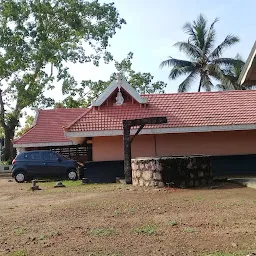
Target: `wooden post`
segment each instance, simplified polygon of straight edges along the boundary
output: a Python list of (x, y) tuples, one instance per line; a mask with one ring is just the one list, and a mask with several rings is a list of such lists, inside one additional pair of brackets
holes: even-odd
[(36, 184), (36, 180), (32, 180), (32, 184), (31, 189), (32, 191), (36, 190), (40, 190), (39, 186), (37, 185)]
[[(167, 118), (165, 117), (152, 117), (148, 118), (130, 120), (123, 120), (123, 132), (124, 152), (124, 169), (125, 179), (127, 184), (132, 184), (132, 179), (131, 158), (131, 144), (135, 137), (136, 137), (146, 124), (158, 124), (167, 123)], [(137, 126), (140, 125), (139, 129), (137, 131), (133, 137), (134, 138), (130, 139), (130, 128), (134, 126)]]
[(130, 133), (130, 126), (124, 123), (123, 125), (124, 131), (123, 142), (124, 140), (124, 169), (125, 179), (127, 184), (132, 184), (131, 164), (131, 150)]

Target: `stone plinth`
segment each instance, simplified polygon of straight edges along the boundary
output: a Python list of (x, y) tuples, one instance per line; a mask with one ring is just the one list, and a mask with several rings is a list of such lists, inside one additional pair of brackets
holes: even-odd
[(160, 158), (135, 158), (137, 159), (132, 159), (132, 181), (134, 186), (158, 187), (163, 187), (164, 185), (162, 178), (162, 167), (160, 163)]
[(132, 181), (134, 186), (159, 187), (163, 187), (166, 183), (168, 186), (171, 184), (178, 187), (195, 187), (204, 186), (212, 183), (212, 175), (210, 158), (207, 156), (185, 156), (183, 157), (170, 157), (148, 158), (140, 158), (132, 159)]

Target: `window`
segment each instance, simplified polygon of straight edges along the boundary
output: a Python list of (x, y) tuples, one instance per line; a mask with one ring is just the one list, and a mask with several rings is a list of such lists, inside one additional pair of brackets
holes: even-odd
[(25, 160), (29, 159), (29, 153), (24, 153), (24, 159), (27, 159)]
[(40, 153), (38, 152), (28, 152), (30, 153), (25, 153), (24, 156), (25, 159), (32, 160), (40, 160)]
[(57, 161), (58, 159), (58, 157), (56, 153), (52, 152), (44, 152), (43, 155), (43, 159), (47, 161)]

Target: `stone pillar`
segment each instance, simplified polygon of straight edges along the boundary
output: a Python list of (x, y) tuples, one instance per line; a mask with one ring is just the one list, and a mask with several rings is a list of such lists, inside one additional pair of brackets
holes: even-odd
[(157, 187), (162, 187), (165, 185), (164, 184), (162, 180), (162, 167), (160, 163), (160, 158), (135, 158), (137, 159), (132, 159), (132, 184), (135, 186)]

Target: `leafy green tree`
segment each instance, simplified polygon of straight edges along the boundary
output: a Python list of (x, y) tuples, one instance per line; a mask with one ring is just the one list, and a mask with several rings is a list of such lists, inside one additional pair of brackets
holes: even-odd
[(230, 58), (223, 58), (221, 57), (224, 51), (239, 41), (238, 37), (231, 35), (226, 36), (223, 42), (216, 47), (214, 47), (216, 40), (216, 34), (215, 25), (218, 19), (215, 19), (208, 28), (206, 19), (201, 13), (197, 20), (192, 23), (186, 23), (183, 27), (184, 32), (189, 35), (188, 41), (176, 43), (174, 46), (179, 48), (180, 51), (185, 53), (188, 56), (189, 60), (182, 60), (171, 57), (161, 63), (160, 67), (166, 67), (164, 66), (172, 67), (169, 76), (172, 80), (184, 75), (188, 75), (184, 81), (179, 86), (178, 91), (183, 92), (188, 91), (193, 81), (198, 77), (200, 78), (198, 89), (198, 93), (203, 89), (210, 91), (213, 85), (211, 78), (221, 80), (224, 74), (222, 68), (232, 65), (235, 65), (241, 61)]
[(35, 117), (34, 119), (34, 116), (27, 115), (26, 118), (24, 127), (23, 127), (18, 131), (15, 133), (15, 137), (17, 137), (17, 138), (22, 136), (23, 135), (32, 128), (34, 121)]
[[(164, 93), (167, 84), (162, 81), (153, 82), (154, 77), (149, 73), (135, 72), (132, 68), (132, 62), (133, 54), (134, 53), (130, 52), (125, 59), (124, 58), (121, 62), (115, 61), (115, 67), (117, 71), (112, 74), (111, 75), (108, 81), (104, 81), (100, 80), (95, 82), (91, 80), (82, 81), (80, 86), (73, 87), (73, 90), (66, 91), (70, 95), (63, 101), (64, 107), (85, 107), (90, 105), (91, 101), (95, 99), (107, 88), (111, 81), (116, 79), (117, 72), (121, 73), (124, 78), (141, 94)], [(75, 99), (75, 95), (77, 98)]]
[(53, 80), (62, 83), (63, 91), (67, 90), (75, 84), (75, 80), (70, 74), (67, 66), (67, 62), (78, 63), (94, 62), (95, 66), (99, 64), (99, 60), (102, 58), (107, 62), (113, 58), (106, 50), (109, 40), (125, 22), (119, 15), (113, 3), (99, 3), (97, 0), (93, 1), (71, 0), (24, 0), (20, 1), (12, 0), (0, 0), (0, 122), (5, 134), (5, 150), (4, 154), (6, 160), (13, 157), (13, 149), (10, 141), (14, 136), (15, 129), (19, 124), (19, 119), (23, 109), (30, 106), (49, 106), (54, 104), (54, 99), (44, 97), (44, 91), (53, 89)]

